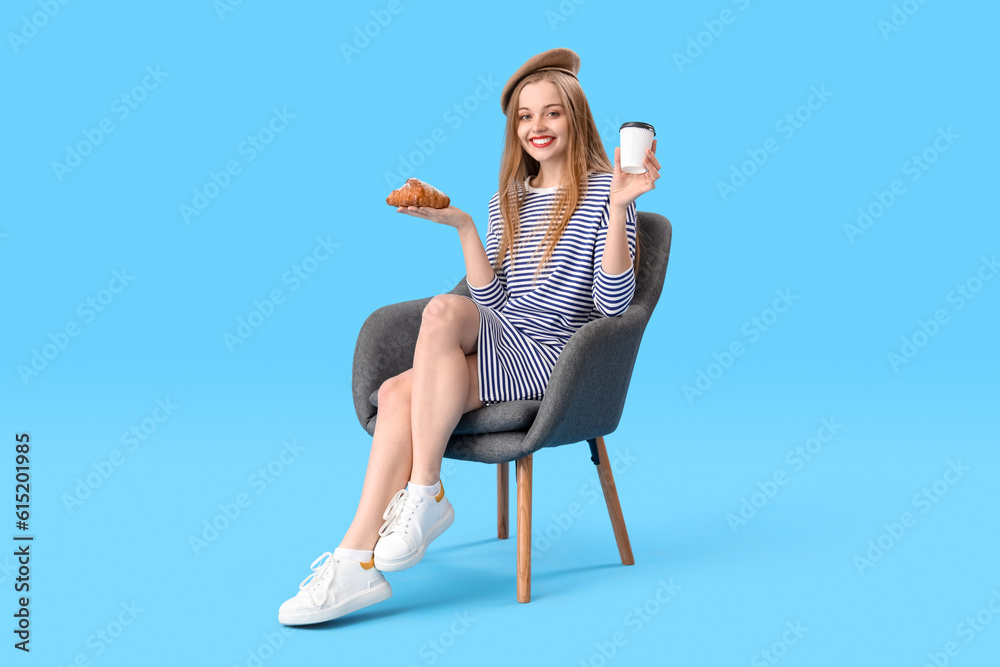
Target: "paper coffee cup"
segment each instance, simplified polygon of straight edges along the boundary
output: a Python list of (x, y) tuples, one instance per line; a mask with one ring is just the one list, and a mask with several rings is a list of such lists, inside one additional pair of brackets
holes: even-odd
[(644, 173), (648, 170), (643, 163), (646, 154), (646, 150), (651, 148), (655, 133), (653, 126), (643, 122), (625, 122), (620, 128), (620, 154), (621, 168), (623, 172), (637, 174)]

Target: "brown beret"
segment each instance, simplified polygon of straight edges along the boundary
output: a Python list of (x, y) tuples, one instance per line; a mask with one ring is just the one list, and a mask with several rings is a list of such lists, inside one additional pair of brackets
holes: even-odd
[(562, 71), (576, 77), (580, 67), (580, 56), (571, 49), (559, 47), (551, 49), (531, 57), (508, 79), (501, 93), (501, 106), (503, 113), (507, 116), (507, 108), (513, 91), (521, 80), (533, 72), (545, 69), (550, 69)]

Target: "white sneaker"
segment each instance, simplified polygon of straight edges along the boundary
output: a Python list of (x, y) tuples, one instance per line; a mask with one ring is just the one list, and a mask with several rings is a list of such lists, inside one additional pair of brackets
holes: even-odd
[(300, 585), (299, 594), (280, 605), (278, 617), (279, 623), (287, 625), (299, 625), (324, 622), (387, 599), (392, 595), (391, 587), (382, 574), (373, 564), (364, 563), (325, 552), (311, 564), (312, 572)]
[(436, 496), (426, 496), (405, 488), (396, 493), (383, 515), (385, 522), (379, 531), (380, 538), (376, 543), (374, 550), (375, 567), (382, 571), (400, 571), (411, 567), (421, 560), (429, 544), (454, 522), (454, 509), (444, 495), (443, 485)]

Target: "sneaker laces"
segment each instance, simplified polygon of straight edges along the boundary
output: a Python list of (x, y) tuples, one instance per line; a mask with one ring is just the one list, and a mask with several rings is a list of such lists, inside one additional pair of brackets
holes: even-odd
[(410, 492), (404, 488), (394, 495), (383, 515), (385, 521), (379, 530), (379, 536), (383, 537), (398, 530), (405, 531), (409, 524), (415, 511), (425, 498), (419, 494)]
[[(311, 572), (301, 583), (299, 588), (314, 594), (322, 587), (326, 580), (332, 577), (334, 573), (336, 565), (336, 560), (331, 552), (325, 552), (311, 564)], [(326, 559), (321, 565), (317, 566), (317, 564), (326, 557)], [(322, 600), (318, 601), (321, 605)]]

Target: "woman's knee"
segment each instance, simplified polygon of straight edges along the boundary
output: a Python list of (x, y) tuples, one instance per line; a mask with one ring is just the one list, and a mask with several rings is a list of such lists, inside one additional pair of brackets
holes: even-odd
[(427, 328), (437, 330), (439, 334), (436, 339), (441, 341), (442, 335), (451, 336), (462, 348), (467, 355), (475, 350), (478, 338), (480, 321), (478, 309), (472, 301), (464, 296), (452, 294), (441, 294), (432, 298), (425, 307), (422, 314), (421, 329)]
[(445, 324), (452, 323), (461, 316), (460, 308), (462, 304), (458, 303), (465, 297), (451, 294), (440, 294), (430, 299), (422, 312), (422, 324), (426, 325)]
[(412, 386), (412, 368), (398, 375), (389, 378), (380, 385), (378, 392), (378, 403), (379, 407), (401, 403), (409, 406)]

